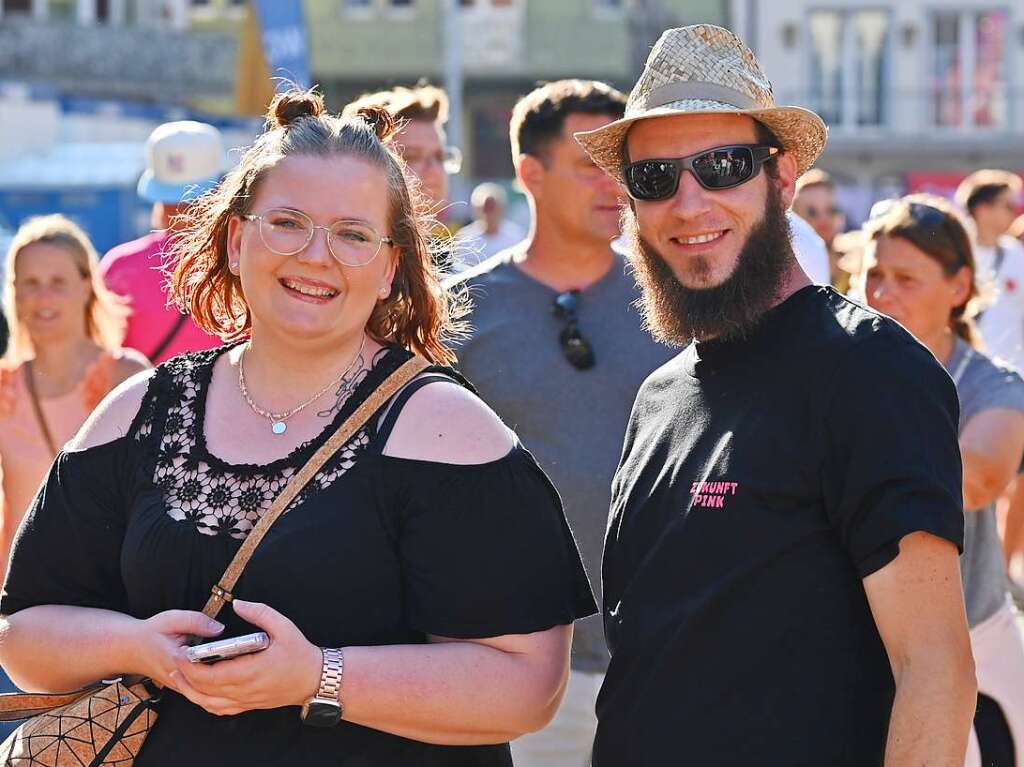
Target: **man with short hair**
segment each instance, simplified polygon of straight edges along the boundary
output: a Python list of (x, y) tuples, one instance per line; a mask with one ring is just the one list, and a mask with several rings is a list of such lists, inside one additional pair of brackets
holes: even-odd
[[(565, 80), (546, 84), (523, 97), (514, 107), (510, 129), (514, 165), (532, 211), (528, 239), (457, 277), (456, 284), (467, 289), (473, 301), (472, 335), (456, 350), (461, 368), (483, 397), (531, 448), (558, 490), (595, 590), (610, 495), (609, 491), (632, 401), (643, 379), (673, 354), (646, 334), (636, 306), (640, 292), (610, 242), (619, 235), (621, 188), (601, 172), (573, 139), (573, 132), (597, 127), (623, 115), (624, 95), (600, 81)], [(511, 743), (516, 767), (583, 767), (588, 764), (596, 725), (594, 704), (609, 659), (598, 615), (577, 623), (573, 644), (572, 667), (562, 707), (547, 728)]]
[(444, 221), (446, 217), (449, 198), (449, 173), (458, 173), (461, 165), (461, 155), (456, 148), (446, 146), (445, 124), (448, 119), (449, 104), (447, 95), (441, 88), (421, 83), (413, 87), (397, 86), (392, 89), (365, 94), (343, 108), (343, 116), (352, 116), (365, 106), (381, 107), (402, 124), (394, 140), (407, 165), (420, 181), (421, 204), (424, 210)]
[(460, 229), (456, 237), (456, 269), (460, 271), (473, 266), (508, 248), (521, 242), (527, 233), (516, 223), (507, 218), (507, 195), (503, 187), (493, 182), (486, 182), (478, 185), (472, 192), (471, 203), (475, 220)]
[(797, 180), (792, 209), (794, 213), (809, 224), (825, 243), (829, 257), (831, 284), (844, 294), (849, 290), (849, 274), (837, 266), (840, 254), (835, 251), (834, 239), (842, 232), (845, 225), (845, 216), (837, 204), (835, 183), (831, 175), (823, 170), (815, 168), (810, 170)]
[(168, 304), (165, 269), (171, 267), (168, 243), (189, 205), (220, 181), (224, 161), (221, 134), (214, 126), (194, 121), (177, 121), (160, 125), (151, 134), (146, 143), (147, 166), (137, 185), (138, 195), (152, 205), (151, 220), (154, 231), (138, 239), (115, 247), (101, 261), (100, 268), (106, 287), (128, 299), (131, 309), (123, 345), (138, 350), (156, 365), (179, 354), (211, 348), (222, 344), (220, 339), (205, 332), (187, 315)]
[(986, 169), (974, 172), (962, 181), (956, 192), (955, 199), (970, 215), (976, 230), (975, 257), (980, 276), (991, 281), (996, 289), (995, 301), (981, 316), (979, 326), (988, 351), (994, 356), (1001, 358), (1024, 371), (1024, 245), (1008, 233), (1021, 203), (1022, 179), (1017, 174), (995, 169)]
[(623, 220), (648, 322), (658, 336), (684, 350), (646, 380), (636, 400), (614, 484), (603, 566), (605, 627), (612, 658), (598, 702), (593, 767), (692, 765), (818, 767), (963, 765), (976, 691), (958, 563), (964, 528), (955, 388), (938, 361), (898, 324), (810, 281), (793, 257), (786, 217), (797, 179), (823, 150), (827, 130), (816, 113), (778, 105), (753, 53), (727, 29), (701, 25), (666, 31), (653, 49), (621, 120), (576, 136), (597, 164), (626, 185), (632, 203)]

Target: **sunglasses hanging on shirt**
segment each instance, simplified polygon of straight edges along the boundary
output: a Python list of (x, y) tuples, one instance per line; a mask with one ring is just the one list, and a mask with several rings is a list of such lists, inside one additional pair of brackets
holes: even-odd
[(627, 165), (624, 172), (624, 180), (628, 193), (633, 199), (641, 201), (657, 201), (670, 199), (675, 196), (683, 170), (689, 170), (703, 188), (713, 191), (736, 187), (756, 177), (762, 164), (780, 151), (777, 147), (766, 145), (731, 145), (716, 148), (682, 158), (663, 158), (640, 160)]
[(594, 353), (590, 344), (579, 331), (577, 310), (579, 298), (579, 290), (562, 292), (554, 299), (553, 308), (554, 315), (566, 324), (559, 335), (559, 343), (565, 359), (575, 368), (579, 370), (586, 370), (592, 368), (596, 362)]

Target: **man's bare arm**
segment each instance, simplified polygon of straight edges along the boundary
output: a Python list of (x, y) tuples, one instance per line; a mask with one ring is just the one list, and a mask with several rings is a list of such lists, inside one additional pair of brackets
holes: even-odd
[(953, 544), (927, 533), (917, 532), (902, 538), (898, 558), (863, 580), (868, 600), (888, 655), (897, 687), (886, 749), (885, 767), (963, 767), (967, 741), (976, 702), (976, 681), (964, 605), (957, 550)]

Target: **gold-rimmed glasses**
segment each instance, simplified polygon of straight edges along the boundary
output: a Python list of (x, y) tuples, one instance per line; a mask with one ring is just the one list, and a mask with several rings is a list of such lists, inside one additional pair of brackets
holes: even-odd
[(327, 239), (328, 249), (334, 259), (344, 265), (352, 267), (366, 266), (374, 260), (380, 251), (382, 244), (395, 245), (392, 237), (379, 235), (373, 227), (361, 220), (339, 220), (329, 225), (316, 225), (308, 215), (298, 210), (287, 208), (272, 208), (260, 214), (246, 214), (241, 217), (245, 220), (258, 222), (261, 241), (269, 250), (279, 255), (292, 256), (301, 252), (310, 244), (317, 229), (323, 229)]

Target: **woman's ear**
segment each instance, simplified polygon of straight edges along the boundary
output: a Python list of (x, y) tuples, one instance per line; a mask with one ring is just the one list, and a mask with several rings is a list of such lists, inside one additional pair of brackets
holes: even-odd
[(226, 244), (226, 250), (228, 261), (228, 267), (232, 274), (238, 277), (240, 269), (241, 245), (244, 229), (243, 225), (244, 221), (240, 216), (232, 215), (228, 221)]
[(961, 306), (967, 303), (971, 296), (973, 286), (974, 276), (973, 270), (967, 266), (961, 266), (959, 270), (951, 277), (951, 286), (953, 293), (954, 306)]

